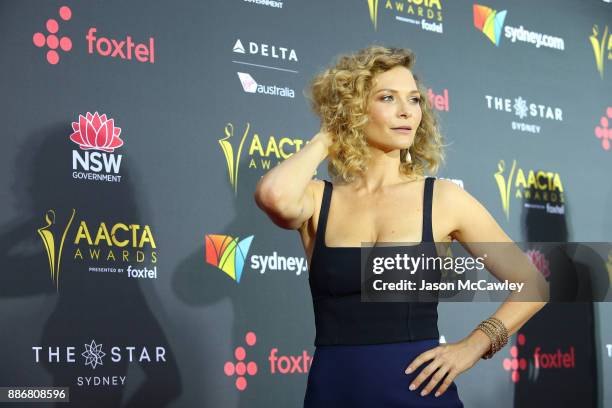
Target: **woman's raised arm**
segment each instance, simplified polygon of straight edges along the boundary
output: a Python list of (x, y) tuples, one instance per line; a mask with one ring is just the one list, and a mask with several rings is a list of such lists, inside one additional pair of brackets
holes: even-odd
[(321, 130), (299, 151), (270, 170), (258, 181), (254, 195), (255, 200), (259, 208), (263, 210), (275, 224), (282, 228), (289, 229), (298, 229), (308, 220), (312, 217), (315, 207), (314, 190), (319, 182), (311, 179), (320, 163), (327, 157), (329, 148), (332, 142), (331, 136), (328, 132)]

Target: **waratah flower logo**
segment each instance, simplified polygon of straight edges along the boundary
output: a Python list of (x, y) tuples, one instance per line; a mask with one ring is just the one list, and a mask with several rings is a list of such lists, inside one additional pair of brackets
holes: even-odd
[(541, 251), (537, 250), (528, 250), (527, 255), (531, 261), (542, 274), (545, 278), (549, 278), (551, 273), (549, 267), (549, 263), (545, 256)]
[(120, 138), (121, 128), (114, 126), (114, 119), (108, 119), (105, 113), (100, 116), (97, 111), (92, 115), (89, 111), (85, 116), (79, 115), (79, 122), (72, 122), (72, 127), (75, 132), (69, 136), (71, 140), (79, 145), (80, 149), (86, 150), (93, 149), (112, 153), (116, 148), (120, 147), (125, 143)]

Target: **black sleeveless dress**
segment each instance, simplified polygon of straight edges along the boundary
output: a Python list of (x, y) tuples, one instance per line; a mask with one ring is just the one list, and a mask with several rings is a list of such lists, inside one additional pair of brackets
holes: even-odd
[[(361, 247), (326, 247), (324, 240), (333, 186), (331, 182), (326, 180), (309, 273), (309, 281), (313, 302), (316, 328), (315, 349), (304, 401), (304, 408), (323, 407), (449, 407), (463, 407), (454, 382), (441, 397), (434, 397), (437, 387), (425, 397), (420, 396), (420, 392), (428, 384), (429, 378), (416, 390), (410, 391), (408, 387), (413, 380), (428, 363), (423, 364), (413, 374), (405, 374), (406, 367), (421, 353), (439, 345), (439, 334), (437, 326), (437, 302), (384, 302), (361, 302)], [(427, 177), (424, 184), (422, 235), (421, 243), (413, 246), (391, 247), (417, 254), (432, 251), (433, 238), (431, 216), (434, 178)]]

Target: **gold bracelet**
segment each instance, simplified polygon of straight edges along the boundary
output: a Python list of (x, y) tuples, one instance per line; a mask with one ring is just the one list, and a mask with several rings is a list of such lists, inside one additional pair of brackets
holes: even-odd
[(508, 340), (508, 332), (504, 324), (497, 318), (492, 316), (479, 324), (476, 329), (480, 330), (488, 336), (491, 342), (491, 348), (481, 357), (484, 359), (490, 359), (493, 355), (507, 344)]

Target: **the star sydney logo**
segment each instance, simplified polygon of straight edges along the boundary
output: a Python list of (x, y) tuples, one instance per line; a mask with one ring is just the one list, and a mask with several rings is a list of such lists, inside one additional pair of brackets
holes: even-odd
[(102, 351), (102, 344), (97, 344), (93, 339), (90, 344), (84, 344), (85, 350), (81, 355), (86, 358), (85, 365), (91, 365), (92, 369), (95, 369), (99, 365), (103, 365), (102, 358), (107, 354)]

